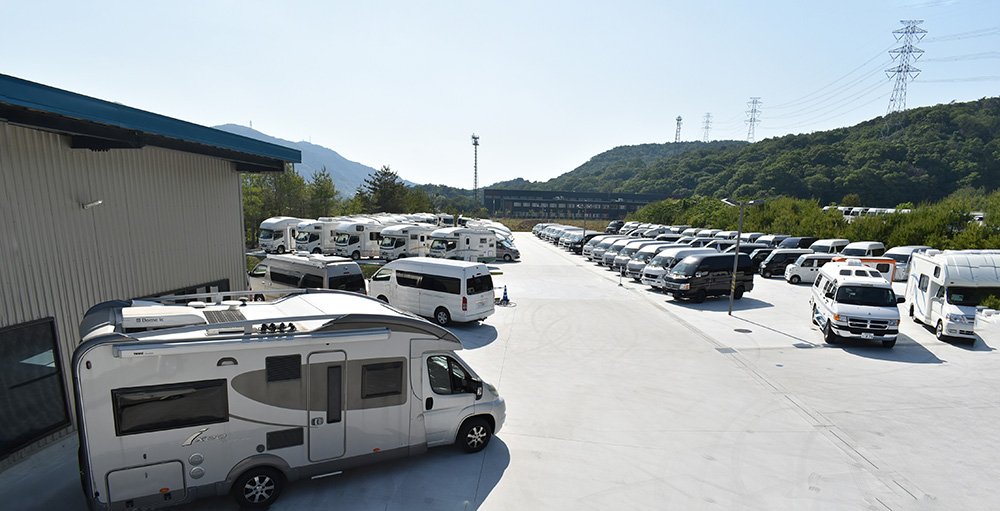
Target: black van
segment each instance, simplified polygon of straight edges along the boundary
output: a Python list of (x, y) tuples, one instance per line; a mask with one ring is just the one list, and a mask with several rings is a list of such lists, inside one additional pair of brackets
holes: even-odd
[[(734, 260), (737, 254), (729, 253), (720, 254), (703, 254), (688, 256), (674, 266), (670, 273), (664, 276), (664, 291), (673, 295), (674, 299), (689, 298), (696, 303), (702, 303), (707, 296), (728, 296), (732, 287)], [(738, 253), (734, 299), (740, 299), (744, 293), (753, 290), (753, 273), (750, 258), (747, 254)]]
[(778, 248), (807, 248), (815, 242), (818, 241), (818, 237), (790, 237), (783, 240), (778, 244)]

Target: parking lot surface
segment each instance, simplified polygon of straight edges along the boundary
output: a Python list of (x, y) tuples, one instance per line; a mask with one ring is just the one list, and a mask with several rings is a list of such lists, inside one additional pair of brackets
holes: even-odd
[[(466, 348), (460, 354), (484, 380), (494, 384), (507, 402), (507, 423), (483, 452), (467, 456), (454, 447), (436, 448), (419, 457), (351, 470), (335, 477), (291, 483), (272, 509), (485, 510), (733, 509), (774, 510), (996, 509), (1000, 500), (992, 487), (1000, 474), (1000, 398), (1000, 361), (994, 348), (1000, 343), (1000, 326), (986, 323), (977, 342), (939, 342), (930, 331), (904, 317), (897, 346), (887, 350), (878, 343), (844, 341), (828, 346), (809, 318), (809, 286), (755, 277), (755, 288), (735, 303), (730, 317), (728, 298), (711, 298), (700, 304), (677, 301), (524, 233), (515, 234), (522, 261), (495, 264), (503, 273), (494, 283), (506, 287), (510, 303), (482, 323), (453, 326)], [(6, 509), (85, 509), (76, 471), (75, 440), (67, 438), (0, 474), (0, 498)], [(177, 509), (237, 509), (231, 499), (219, 497)]]

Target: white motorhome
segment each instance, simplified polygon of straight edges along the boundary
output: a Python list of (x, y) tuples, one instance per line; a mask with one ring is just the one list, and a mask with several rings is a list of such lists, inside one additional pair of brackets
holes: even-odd
[(930, 250), (914, 253), (910, 260), (910, 270), (904, 295), (909, 304), (909, 315), (916, 321), (933, 327), (938, 339), (953, 337), (975, 339), (976, 310), (982, 300), (991, 295), (1000, 297), (1000, 250), (978, 250), (946, 251)]
[(467, 261), (492, 262), (496, 260), (496, 235), (491, 231), (484, 229), (454, 227), (434, 230), (430, 235), (431, 240), (430, 257), (448, 259), (455, 259)]
[(410, 257), (429, 256), (431, 239), (430, 234), (437, 228), (434, 226), (426, 225), (399, 225), (386, 227), (381, 231), (382, 239), (380, 246), (380, 258), (388, 262), (395, 259)]
[(676, 264), (689, 255), (706, 254), (719, 253), (715, 250), (710, 248), (697, 248), (683, 245), (676, 247), (669, 247), (656, 254), (644, 268), (641, 280), (642, 283), (656, 289), (663, 289), (664, 281), (664, 277)]
[(253, 296), (255, 301), (263, 301), (268, 297), (274, 298), (284, 294), (278, 293), (269, 293), (269, 291), (288, 290), (308, 288), (342, 290), (366, 294), (365, 280), (359, 264), (347, 258), (314, 254), (283, 254), (268, 256), (254, 267), (248, 274), (249, 286), (250, 290), (255, 292)]
[(282, 216), (268, 218), (260, 224), (260, 232), (258, 242), (260, 249), (267, 253), (277, 253), (281, 254), (295, 249), (296, 227), (303, 220), (298, 218)]
[(370, 295), (412, 313), (432, 318), (443, 327), (452, 321), (465, 322), (485, 319), (494, 312), (494, 293), (491, 273), (486, 264), (464, 261), (424, 258), (412, 258), (393, 261), (386, 264), (373, 275), (370, 282)]
[(861, 264), (856, 258), (845, 262), (831, 262), (823, 265), (813, 285), (809, 302), (812, 309), (812, 321), (821, 328), (825, 341), (832, 344), (842, 337), (881, 341), (883, 347), (890, 348), (895, 345), (899, 326), (899, 312), (897, 304), (904, 302), (902, 297), (897, 298), (890, 283), (878, 271)]
[(443, 227), (455, 227), (455, 221), (454, 216), (446, 213), (439, 213), (435, 215), (436, 219), (436, 225)]
[(418, 454), (430, 447), (457, 443), (465, 452), (480, 452), (505, 422), (506, 405), (493, 386), (484, 383), (455, 352), (463, 348), (460, 340), (444, 328), (358, 294), (317, 290), (293, 295), (269, 304), (214, 298), (182, 305), (132, 301), (105, 302), (89, 309), (80, 326), (82, 342), (73, 355), (71, 368), (76, 401), (80, 470), (84, 494), (91, 510), (148, 509), (179, 504), (230, 493), (241, 507), (266, 507), (278, 498), (287, 481), (332, 475), (354, 466)]
[(296, 227), (297, 233), (295, 239), (295, 247), (296, 251), (318, 254), (326, 254), (331, 255), (336, 253), (336, 229), (340, 222), (336, 221), (312, 220), (305, 220), (298, 223)]
[(336, 229), (337, 234), (336, 241), (336, 255), (347, 257), (356, 260), (362, 258), (378, 258), (380, 254), (381, 232), (385, 226), (381, 224), (372, 222), (341, 222)]

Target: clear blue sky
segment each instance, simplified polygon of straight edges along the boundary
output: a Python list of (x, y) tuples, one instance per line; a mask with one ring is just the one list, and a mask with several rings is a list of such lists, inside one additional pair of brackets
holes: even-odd
[(893, 87), (884, 70), (894, 65), (887, 50), (899, 46), (892, 34), (903, 19), (924, 19), (925, 38), (917, 46), (926, 52), (914, 65), (923, 72), (907, 86), (907, 107), (995, 97), (1000, 91), (1000, 2), (995, 0), (679, 1), (287, 1), (1, 1), (0, 73), (6, 74), (208, 126), (234, 122), (289, 141), (305, 140), (334, 149), (346, 158), (377, 168), (386, 164), (408, 181), (472, 188), (473, 132), (481, 137), (478, 158), (480, 187), (511, 178), (546, 180), (573, 169), (594, 155), (617, 146), (674, 141), (677, 116), (683, 116), (681, 141), (703, 140), (706, 112), (713, 116), (709, 139), (748, 139), (747, 113), (750, 97), (762, 98), (755, 140), (853, 125), (886, 113)]

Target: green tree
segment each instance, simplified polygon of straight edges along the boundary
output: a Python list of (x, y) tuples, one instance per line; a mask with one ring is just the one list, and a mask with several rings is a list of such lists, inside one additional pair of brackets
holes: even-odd
[(360, 195), (364, 208), (364, 213), (375, 213), (379, 212), (394, 213), (403, 213), (406, 207), (407, 188), (396, 173), (387, 166), (383, 166), (380, 170), (373, 174), (369, 174), (357, 191), (356, 196)]
[(320, 172), (314, 174), (311, 181), (308, 186), (308, 216), (311, 218), (317, 218), (325, 216), (335, 216), (341, 209), (339, 193), (327, 171), (325, 165)]

